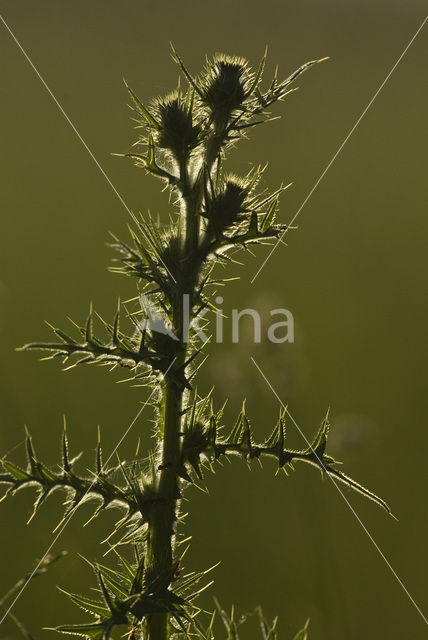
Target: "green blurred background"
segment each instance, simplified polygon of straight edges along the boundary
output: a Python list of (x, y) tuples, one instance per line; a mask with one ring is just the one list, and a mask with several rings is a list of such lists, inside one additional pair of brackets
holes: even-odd
[[(215, 383), (217, 403), (229, 398), (227, 417), (235, 416), (245, 395), (258, 437), (265, 436), (278, 412), (278, 403), (249, 358), (253, 355), (309, 438), (330, 405), (332, 422), (330, 452), (347, 463), (344, 470), (387, 499), (400, 521), (395, 522), (373, 504), (347, 492), (347, 498), (417, 603), (423, 607), (426, 591), (426, 464), (427, 248), (427, 80), (428, 31), (425, 27), (298, 218), (299, 229), (286, 235), (288, 246), (279, 248), (252, 286), (250, 281), (269, 249), (242, 256), (246, 266), (231, 268), (228, 274), (241, 276), (224, 291), (224, 309), (288, 307), (296, 319), (295, 345), (231, 344), (230, 331), (223, 345), (213, 345), (200, 377), (203, 390)], [(246, 56), (255, 66), (269, 44), (268, 78), (277, 63), (283, 76), (308, 59), (329, 55), (332, 59), (301, 77), (300, 90), (274, 110), (285, 117), (254, 132), (229, 158), (229, 168), (242, 173), (253, 163), (270, 161), (264, 185), (273, 189), (283, 180), (295, 183), (282, 197), (281, 219), (288, 223), (424, 18), (424, 2), (390, 1), (215, 2), (45, 1), (1, 2), (1, 13), (131, 209), (158, 213), (165, 220), (169, 202), (156, 181), (110, 153), (127, 151), (135, 136), (122, 79), (123, 75), (143, 100), (173, 89), (179, 74), (168, 53), (171, 39), (193, 72), (200, 70), (206, 54), (222, 51)], [(100, 423), (106, 454), (112, 450), (148, 392), (114, 383), (119, 377), (91, 367), (61, 373), (57, 362), (40, 364), (33, 355), (16, 353), (13, 348), (33, 339), (51, 339), (43, 320), (67, 328), (67, 314), (81, 322), (92, 299), (100, 313), (112, 316), (118, 293), (124, 300), (134, 294), (134, 283), (106, 272), (112, 254), (106, 246), (109, 229), (126, 239), (128, 215), (4, 27), (1, 31), (2, 174), (0, 456), (22, 441), (24, 423), (29, 426), (42, 459), (56, 462), (64, 412), (68, 419), (72, 451), (84, 450), (84, 465), (90, 461)], [(424, 638), (425, 624), (337, 490), (310, 468), (299, 466), (289, 478), (274, 475), (274, 467), (248, 469), (237, 460), (207, 480), (209, 495), (189, 490), (187, 530), (194, 537), (186, 568), (198, 569), (223, 561), (215, 571), (215, 585), (200, 602), (210, 609), (214, 592), (226, 608), (233, 603), (243, 612), (262, 604), (268, 618), (280, 614), (280, 638), (290, 638), (309, 616), (312, 639)], [(54, 547), (69, 550), (69, 556), (28, 587), (13, 609), (39, 639), (53, 636), (40, 628), (85, 619), (54, 586), (89, 592), (95, 581), (78, 555), (101, 557), (99, 542), (118, 517), (115, 511), (81, 531), (91, 509), (81, 509)], [(32, 508), (29, 490), (2, 504), (0, 596), (25, 573), (50, 545), (63, 496), (53, 496), (29, 527), (24, 526)], [(122, 457), (131, 457), (138, 436), (150, 447), (150, 413), (147, 409), (119, 450)], [(10, 620), (0, 628), (0, 639), (20, 637)], [(243, 635), (249, 640), (260, 637), (255, 620)], [(301, 446), (302, 441), (290, 423), (289, 443)], [(11, 457), (23, 461), (22, 445)]]

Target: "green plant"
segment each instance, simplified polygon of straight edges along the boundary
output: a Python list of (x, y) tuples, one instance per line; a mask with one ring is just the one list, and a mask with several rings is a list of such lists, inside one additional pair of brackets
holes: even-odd
[[(261, 444), (255, 444), (251, 423), (244, 405), (227, 437), (222, 434), (222, 409), (215, 409), (212, 394), (201, 398), (194, 387), (198, 356), (203, 348), (193, 327), (185, 322), (187, 308), (192, 321), (207, 307), (213, 308), (211, 288), (220, 282), (214, 271), (218, 262), (228, 262), (232, 251), (279, 238), (287, 227), (275, 221), (282, 187), (272, 193), (256, 192), (265, 168), (255, 167), (243, 178), (224, 172), (225, 153), (251, 128), (271, 119), (265, 111), (292, 91), (290, 85), (301, 73), (319, 61), (308, 62), (281, 83), (275, 76), (267, 89), (261, 89), (265, 55), (255, 73), (242, 58), (216, 55), (197, 78), (192, 77), (176, 52), (172, 53), (189, 87), (152, 102), (148, 109), (128, 86), (141, 131), (137, 152), (125, 154), (165, 184), (176, 200), (169, 230), (161, 231), (151, 218), (135, 218), (131, 244), (114, 239), (113, 247), (121, 254), (114, 271), (137, 279), (139, 295), (161, 310), (161, 327), (148, 324), (144, 307), (131, 312), (121, 305), (110, 324), (90, 309), (86, 322), (74, 338), (58, 328), (52, 328), (59, 341), (27, 344), (24, 350), (44, 350), (73, 366), (84, 363), (130, 368), (132, 380), (149, 387), (155, 406), (155, 446), (144, 466), (137, 461), (103, 464), (100, 441), (97, 445), (95, 467), (90, 477), (80, 476), (74, 469), (65, 428), (62, 440), (62, 456), (58, 469), (52, 470), (38, 460), (29, 433), (26, 438), (28, 463), (25, 470), (4, 458), (0, 481), (8, 486), (9, 495), (26, 486), (38, 486), (39, 493), (34, 506), (34, 514), (51, 493), (59, 488), (68, 492), (64, 523), (83, 502), (96, 496), (99, 501), (95, 516), (113, 504), (126, 512), (119, 524), (120, 551), (113, 545), (119, 564), (113, 568), (92, 562), (98, 582), (99, 598), (95, 600), (79, 594), (68, 594), (72, 601), (93, 615), (93, 620), (85, 624), (60, 626), (56, 631), (107, 640), (117, 626), (130, 626), (129, 637), (158, 640), (195, 634), (203, 638), (213, 638), (212, 623), (206, 629), (197, 617), (196, 597), (204, 587), (205, 571), (183, 575), (181, 541), (175, 536), (180, 523), (180, 501), (183, 494), (203, 473), (204, 465), (215, 463), (221, 457), (237, 455), (249, 461), (266, 457), (275, 458), (281, 470), (297, 461), (308, 463), (389, 510), (385, 502), (338, 470), (334, 459), (326, 453), (328, 414), (309, 448), (299, 451), (285, 448), (285, 411), (281, 409), (277, 423)], [(217, 607), (229, 638), (237, 638), (240, 621)], [(260, 624), (264, 640), (276, 639), (275, 623), (270, 626), (259, 612)], [(306, 638), (308, 625), (295, 637)], [(96, 329), (96, 323), (104, 329), (102, 338)], [(129, 328), (124, 329), (123, 311)]]

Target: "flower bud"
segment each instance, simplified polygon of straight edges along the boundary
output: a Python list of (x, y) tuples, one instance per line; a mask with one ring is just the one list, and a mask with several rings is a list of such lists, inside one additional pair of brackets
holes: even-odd
[(247, 192), (244, 185), (236, 179), (229, 178), (218, 193), (206, 203), (204, 216), (209, 218), (217, 232), (221, 232), (232, 226), (241, 220), (242, 215), (246, 210), (244, 205)]
[(248, 70), (247, 63), (244, 58), (232, 57), (217, 55), (209, 65), (206, 72), (206, 77), (203, 81), (202, 95), (205, 103), (211, 109), (215, 123), (219, 124), (226, 123), (234, 111), (241, 106), (247, 96), (251, 81), (251, 75)]
[(177, 94), (174, 94), (159, 101), (156, 106), (157, 116), (160, 126), (156, 134), (157, 143), (160, 148), (168, 149), (173, 153), (175, 157), (180, 157), (188, 152), (197, 145), (199, 139), (200, 129), (199, 125), (193, 126), (192, 113)]

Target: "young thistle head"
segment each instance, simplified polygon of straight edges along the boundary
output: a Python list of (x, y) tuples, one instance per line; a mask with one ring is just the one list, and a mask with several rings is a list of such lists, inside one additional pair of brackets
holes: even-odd
[(232, 114), (243, 105), (251, 90), (253, 75), (249, 70), (247, 62), (243, 57), (233, 57), (221, 54), (217, 54), (207, 65), (204, 74), (201, 79), (200, 94), (203, 101), (210, 110), (214, 124), (218, 126), (226, 125)]
[(154, 110), (159, 127), (155, 133), (155, 140), (159, 149), (169, 150), (176, 160), (188, 157), (189, 153), (198, 145), (201, 133), (201, 125), (193, 123), (192, 104), (191, 100), (185, 100), (179, 91), (175, 91), (167, 96), (156, 101), (154, 105)]
[(203, 214), (210, 222), (218, 233), (222, 233), (240, 222), (244, 217), (246, 211), (245, 204), (247, 193), (247, 189), (243, 181), (234, 176), (228, 176), (218, 191), (206, 198), (205, 207)]

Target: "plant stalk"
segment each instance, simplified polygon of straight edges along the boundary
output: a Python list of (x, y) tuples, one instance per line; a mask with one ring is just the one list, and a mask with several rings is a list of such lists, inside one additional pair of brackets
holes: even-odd
[[(174, 526), (178, 513), (178, 501), (179, 483), (177, 473), (177, 467), (180, 455), (180, 438), (181, 416), (183, 400), (183, 392), (172, 380), (166, 380), (164, 384), (164, 426), (162, 459), (158, 490), (161, 500), (155, 507), (149, 527), (149, 535), (147, 549), (147, 565), (155, 576), (164, 577), (167, 585), (169, 584), (173, 562), (173, 548)], [(148, 622), (148, 636), (150, 640), (168, 640), (168, 614), (155, 614)]]
[[(158, 493), (161, 500), (156, 504), (149, 527), (149, 534), (147, 548), (147, 566), (154, 575), (165, 579), (166, 586), (170, 584), (172, 567), (174, 560), (174, 526), (179, 514), (180, 480), (178, 474), (181, 451), (181, 424), (185, 390), (170, 378), (166, 377), (163, 383), (163, 408), (164, 416), (161, 460)], [(177, 344), (176, 360), (173, 365), (175, 369), (183, 367), (187, 356), (187, 344), (184, 340), (183, 313), (184, 294), (187, 294), (192, 302), (200, 263), (194, 260), (194, 253), (199, 241), (199, 217), (197, 209), (200, 205), (201, 193), (197, 185), (189, 185), (188, 157), (180, 163), (180, 173), (182, 188), (182, 214), (184, 219), (182, 243), (183, 258), (183, 267), (177, 274), (177, 294), (172, 304), (173, 327), (175, 335), (182, 338)], [(167, 640), (169, 636), (169, 613), (152, 615), (147, 624), (148, 640)]]

